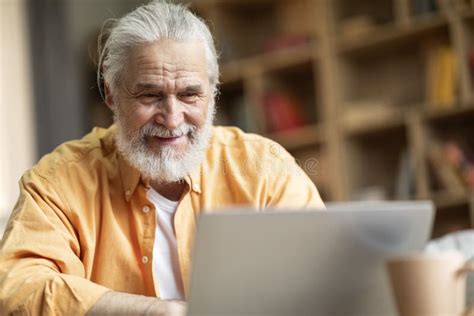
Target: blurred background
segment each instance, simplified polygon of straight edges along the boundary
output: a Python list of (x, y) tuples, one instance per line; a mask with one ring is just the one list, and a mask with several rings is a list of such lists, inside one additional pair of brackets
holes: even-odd
[[(189, 0), (192, 9), (207, 22), (214, 34), (220, 57), (222, 85), (216, 125), (237, 125), (245, 131), (262, 134), (279, 142), (290, 151), (315, 183), (326, 201), (432, 199), (437, 207), (433, 237), (474, 226), (474, 95), (473, 84), (474, 64), (474, 0)], [(17, 182), (23, 172), (62, 142), (82, 136), (95, 126), (110, 126), (111, 114), (102, 101), (95, 83), (97, 38), (104, 20), (121, 16), (146, 1), (132, 0), (0, 0), (0, 118), (1, 122), (0, 187), (0, 233), (17, 198)]]

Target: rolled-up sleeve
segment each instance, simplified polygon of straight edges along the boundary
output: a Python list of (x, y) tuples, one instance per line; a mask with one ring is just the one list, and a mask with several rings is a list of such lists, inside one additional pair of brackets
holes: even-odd
[(7, 225), (0, 247), (0, 315), (18, 314), (23, 315), (82, 315), (109, 289), (88, 280), (85, 275), (84, 267), (81, 261), (81, 248), (78, 240), (77, 231), (71, 222), (68, 207), (61, 198), (57, 188), (48, 179), (30, 170), (22, 178), (20, 182), (20, 196)]

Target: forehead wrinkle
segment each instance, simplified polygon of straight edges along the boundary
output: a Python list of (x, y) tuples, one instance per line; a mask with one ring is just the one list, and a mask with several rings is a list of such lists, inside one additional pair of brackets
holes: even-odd
[(138, 70), (144, 72), (157, 72), (170, 73), (183, 72), (183, 71), (187, 72), (206, 73), (204, 68), (196, 64), (182, 63), (171, 63), (151, 61), (147, 61), (142, 63), (138, 63)]
[(175, 80), (180, 82), (185, 81), (190, 81), (195, 82), (199, 81), (199, 83), (206, 78), (206, 74), (198, 70), (190, 69), (185, 69), (173, 70), (167, 69), (160, 67), (150, 68), (139, 70), (138, 74), (138, 78), (142, 80), (146, 78), (153, 81), (156, 80), (162, 81), (161, 80), (167, 81), (165, 80)]
[(144, 82), (151, 81), (149, 82), (162, 81), (169, 81), (167, 80), (175, 81), (184, 82), (182, 81), (189, 82), (187, 81), (203, 83), (200, 76), (195, 75), (188, 72), (173, 72), (171, 76), (165, 74), (161, 72), (142, 72), (137, 78), (136, 82)]
[(134, 90), (143, 88), (164, 90), (173, 89), (187, 89), (190, 87), (200, 87), (200, 89), (203, 89), (205, 84), (199, 77), (190, 75), (187, 73), (181, 75), (179, 74), (172, 78), (158, 74), (154, 73), (152, 74), (145, 74), (139, 77), (134, 86)]
[[(193, 47), (195, 43), (181, 44), (174, 41), (169, 42), (165, 41), (160, 41), (160, 42), (138, 46), (133, 48), (129, 56), (132, 62), (136, 64), (137, 68), (141, 68), (148, 67), (153, 68), (162, 67), (166, 69), (173, 69), (177, 67), (184, 67), (192, 69), (198, 69), (207, 73), (208, 67), (203, 48), (201, 43), (199, 47)], [(181, 55), (180, 51), (184, 52)]]

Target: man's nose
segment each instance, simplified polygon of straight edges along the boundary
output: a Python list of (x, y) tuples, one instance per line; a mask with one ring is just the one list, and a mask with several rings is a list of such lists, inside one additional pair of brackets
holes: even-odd
[(161, 113), (156, 116), (156, 122), (164, 126), (169, 129), (174, 129), (180, 126), (184, 121), (184, 113), (183, 115), (184, 110), (182, 106), (178, 101), (175, 96), (168, 96), (163, 100), (162, 109)]

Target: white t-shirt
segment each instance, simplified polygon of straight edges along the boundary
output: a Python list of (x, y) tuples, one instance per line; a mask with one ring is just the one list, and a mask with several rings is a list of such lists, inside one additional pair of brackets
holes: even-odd
[(147, 194), (148, 199), (154, 204), (156, 211), (156, 217), (157, 223), (156, 227), (153, 254), (153, 275), (155, 286), (159, 291), (160, 295), (160, 299), (169, 300), (184, 300), (184, 295), (183, 284), (180, 270), (176, 237), (173, 222), (178, 203), (179, 202), (168, 200), (153, 189), (151, 187)]

